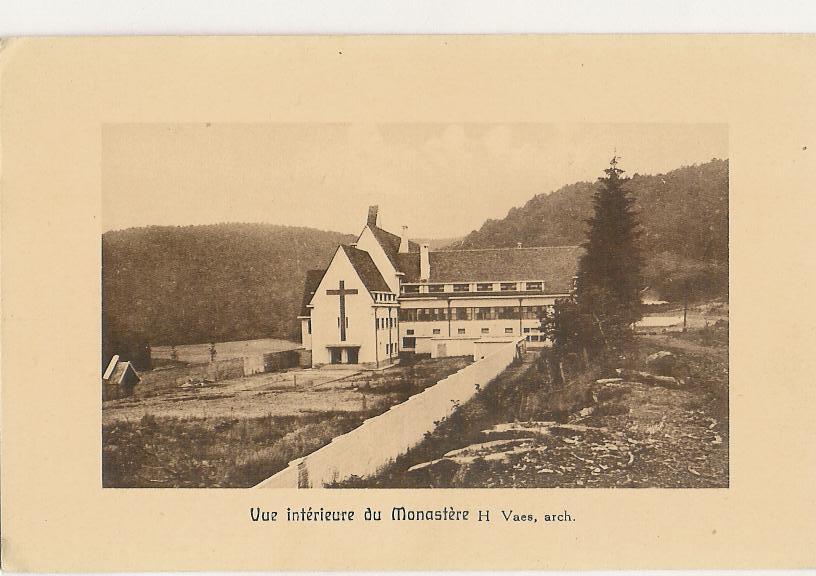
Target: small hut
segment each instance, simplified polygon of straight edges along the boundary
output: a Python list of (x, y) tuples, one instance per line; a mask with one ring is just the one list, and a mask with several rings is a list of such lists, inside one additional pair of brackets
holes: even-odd
[(114, 355), (103, 374), (102, 381), (102, 400), (109, 400), (127, 397), (132, 395), (134, 387), (139, 383), (141, 379), (138, 373), (134, 368), (131, 362), (127, 361), (120, 361), (119, 355)]

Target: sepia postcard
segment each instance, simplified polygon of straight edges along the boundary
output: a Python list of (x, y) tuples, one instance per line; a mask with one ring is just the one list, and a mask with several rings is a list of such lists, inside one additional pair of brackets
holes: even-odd
[(2, 160), (2, 563), (10, 571), (711, 569), (812, 567), (815, 463), (813, 411), (812, 196), (816, 40), (809, 36), (653, 36), (497, 36), (41, 38), (5, 40), (0, 51), (0, 141)]

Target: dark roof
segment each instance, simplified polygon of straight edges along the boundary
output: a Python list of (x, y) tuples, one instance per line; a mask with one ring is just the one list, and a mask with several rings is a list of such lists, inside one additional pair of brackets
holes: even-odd
[[(580, 246), (560, 246), (555, 247), (505, 248), (465, 250), (453, 250), (433, 251), (429, 253), (430, 269), (429, 283), (445, 283), (458, 282), (543, 280), (545, 284), (545, 291), (549, 293), (566, 293), (571, 290), (573, 278), (577, 275), (578, 263), (583, 250)], [(419, 282), (419, 254), (401, 255), (413, 258), (415, 262), (404, 268), (406, 282)]]
[[(399, 264), (399, 249), (401, 241), (401, 237), (395, 234), (389, 232), (375, 225), (368, 225), (375, 237), (385, 252), (392, 264), (396, 269), (401, 271)], [(409, 240), (409, 253), (419, 253), (420, 249), (419, 245)]]
[(324, 270), (308, 270), (306, 275), (302, 305), (300, 315), (303, 316), (310, 316), (310, 311), (308, 307), (314, 294), (316, 291), (325, 272)]
[[(136, 383), (140, 381), (140, 377), (129, 361), (125, 362), (119, 362), (117, 363), (107, 381), (117, 384), (123, 384)], [(127, 375), (127, 383), (125, 381)]]
[(391, 290), (385, 281), (368, 252), (346, 245), (339, 246), (344, 250), (355, 270), (363, 282), (368, 291), (391, 292)]
[(414, 282), (418, 281), (420, 270), (420, 255), (417, 253), (402, 253), (397, 255), (397, 270), (405, 274), (404, 279), (407, 282)]

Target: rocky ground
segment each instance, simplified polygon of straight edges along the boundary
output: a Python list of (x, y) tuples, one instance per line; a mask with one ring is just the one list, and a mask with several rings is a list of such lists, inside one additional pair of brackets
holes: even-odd
[(613, 374), (584, 373), (560, 389), (551, 386), (542, 360), (531, 355), (464, 406), (450, 421), (444, 422), (426, 440), (375, 478), (345, 483), (350, 487), (728, 487), (728, 366), (727, 331), (701, 336), (697, 333), (639, 338), (640, 362), (632, 369)]

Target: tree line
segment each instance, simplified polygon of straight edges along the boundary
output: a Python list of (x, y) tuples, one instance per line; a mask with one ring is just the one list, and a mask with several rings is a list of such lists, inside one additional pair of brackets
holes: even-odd
[(127, 359), (146, 357), (148, 346), (214, 342), (266, 338), (298, 339), (299, 335), (297, 316), (300, 310), (306, 271), (326, 267), (338, 243), (354, 241), (349, 235), (306, 228), (256, 224), (225, 223), (201, 226), (155, 226), (107, 232), (102, 237), (102, 305), (103, 363), (116, 353)]
[[(727, 295), (728, 285), (728, 160), (713, 159), (703, 164), (683, 167), (664, 174), (650, 175), (635, 174), (626, 180), (626, 186), (641, 227), (640, 243), (643, 259), (643, 279), (650, 292), (666, 300), (679, 302), (689, 296), (692, 301)], [(481, 227), (450, 247), (458, 248), (514, 247), (518, 241), (530, 246), (577, 245), (585, 241), (588, 230), (588, 222), (594, 212), (594, 199), (599, 183), (577, 182), (553, 192), (535, 196), (523, 206), (511, 209), (504, 219), (490, 219)]]

